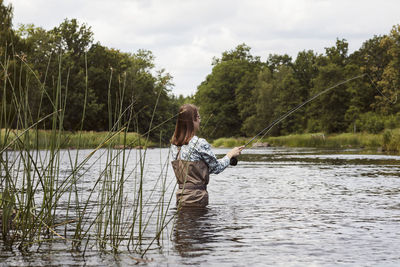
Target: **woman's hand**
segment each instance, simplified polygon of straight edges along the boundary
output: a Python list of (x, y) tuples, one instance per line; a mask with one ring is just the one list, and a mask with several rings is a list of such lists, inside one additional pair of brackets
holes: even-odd
[(239, 147), (235, 147), (230, 151), (227, 153), (227, 155), (230, 159), (234, 157), (236, 157), (240, 155), (242, 150), (246, 147), (245, 146), (241, 146)]

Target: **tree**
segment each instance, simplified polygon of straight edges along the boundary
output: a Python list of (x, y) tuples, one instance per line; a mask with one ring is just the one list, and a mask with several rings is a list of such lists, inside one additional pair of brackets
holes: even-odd
[(216, 138), (224, 136), (233, 136), (241, 134), (242, 122), (249, 116), (254, 113), (254, 100), (250, 97), (255, 84), (257, 73), (261, 66), (261, 63), (258, 57), (253, 57), (250, 53), (250, 48), (244, 44), (237, 46), (233, 51), (227, 51), (223, 53), (221, 59), (214, 59), (212, 72), (198, 88), (195, 98), (195, 102), (200, 108), (203, 117), (207, 122), (203, 128), (203, 133), (209, 137)]
[(385, 115), (390, 114), (394, 114), (400, 111), (400, 105), (397, 100), (400, 89), (400, 25), (394, 25), (389, 35), (382, 38), (380, 45), (388, 50), (386, 51), (390, 57), (388, 64), (384, 68), (382, 76), (382, 80), (378, 82), (378, 85), (381, 90), (382, 95), (377, 96), (378, 102), (377, 104), (381, 112)]
[(329, 60), (329, 62), (337, 65), (343, 67), (347, 64), (348, 56), (348, 44), (345, 39), (340, 40), (338, 39), (337, 38), (335, 46), (325, 48), (325, 52), (328, 60)]
[(268, 58), (266, 63), (270, 70), (273, 72), (277, 71), (279, 67), (283, 65), (287, 66), (291, 66), (292, 64), (292, 59), (289, 55), (285, 54), (283, 55), (273, 54), (275, 55), (270, 54)]
[[(264, 68), (259, 72), (256, 83), (255, 88), (252, 93), (254, 99), (256, 99), (255, 104), (256, 111), (244, 121), (243, 128), (247, 135), (255, 135), (263, 129), (274, 120), (275, 116), (275, 111), (278, 105), (278, 93), (275, 86), (273, 78), (272, 71), (268, 68)], [(272, 133), (277, 129), (273, 129)]]
[[(312, 132), (319, 131), (324, 131), (329, 133), (336, 132), (342, 132), (348, 128), (348, 123), (345, 119), (345, 114), (348, 108), (350, 99), (349, 94), (346, 89), (346, 85), (341, 85), (320, 96), (307, 106), (307, 113), (309, 114), (308, 125), (308, 131)], [(318, 73), (317, 77), (312, 81), (314, 86), (311, 91), (311, 95), (315, 95), (320, 92), (346, 79), (347, 75), (345, 69), (348, 60), (347, 51), (348, 44), (343, 40), (336, 40), (336, 46), (326, 48), (326, 56), (319, 56), (317, 60)]]
[[(274, 112), (275, 116), (275, 120), (281, 117), (301, 104), (304, 100), (304, 91), (299, 81), (295, 76), (292, 68), (284, 65), (283, 65), (278, 68), (278, 71), (274, 74), (275, 78), (275, 85), (278, 95), (278, 104)], [(292, 133), (299, 133), (303, 130), (305, 123), (305, 108), (296, 111), (291, 114), (276, 126), (277, 128), (276, 130), (279, 135), (286, 135)]]
[(318, 56), (311, 50), (303, 51), (299, 52), (292, 66), (294, 71), (294, 76), (300, 83), (303, 88), (304, 92), (304, 98), (308, 98), (308, 92), (313, 86), (312, 80), (316, 77), (318, 73), (318, 69), (316, 64)]
[(349, 109), (346, 113), (346, 117), (351, 121), (358, 119), (360, 115), (370, 111), (376, 112), (378, 108), (377, 104), (381, 101), (375, 101), (381, 97), (378, 90), (377, 91), (378, 81), (381, 81), (385, 66), (389, 63), (390, 57), (385, 47), (381, 46), (381, 42), (384, 37), (380, 36), (374, 36), (373, 38), (364, 42), (359, 50), (355, 51), (349, 58), (351, 64), (358, 66), (359, 70), (355, 72), (359, 74), (363, 73), (367, 75), (361, 80), (360, 79), (353, 82), (349, 85), (348, 90), (350, 94), (350, 104)]
[[(248, 132), (248, 134), (254, 135), (286, 114), (291, 110), (299, 105), (303, 100), (302, 93), (302, 89), (299, 81), (295, 78), (293, 68), (287, 65), (280, 65), (272, 72), (270, 68), (265, 68), (260, 72), (254, 92), (256, 103), (256, 113), (245, 121), (244, 127)], [(269, 134), (274, 135), (287, 134), (295, 132), (302, 132), (305, 118), (304, 114), (304, 110), (298, 110), (273, 127), (269, 133)]]
[(15, 36), (14, 31), (12, 28), (13, 9), (11, 5), (11, 4), (7, 6), (5, 5), (3, 0), (0, 0), (0, 58), (2, 58), (3, 59), (5, 54), (12, 54), (14, 50), (13, 47), (15, 39)]
[[(22, 111), (16, 107), (27, 99), (29, 89), (27, 85), (33, 76), (27, 69), (24, 63), (26, 60), (25, 45), (24, 43), (15, 32), (12, 27), (13, 9), (11, 5), (5, 6), (3, 1), (0, 0), (0, 73), (0, 81), (3, 87), (0, 91), (0, 100), (1, 98), (0, 108), (2, 115), (8, 118), (0, 118), (0, 120), (8, 125), (8, 127), (19, 127), (23, 123), (28, 123), (15, 118), (20, 118), (17, 114)], [(34, 97), (34, 94), (30, 94), (30, 97)], [(10, 118), (14, 118), (12, 122)], [(0, 127), (4, 127), (4, 125), (0, 125)], [(22, 98), (26, 98), (23, 101)]]
[[(311, 97), (310, 93), (311, 93), (314, 86), (313, 80), (318, 76), (318, 72), (317, 61), (320, 56), (316, 54), (311, 50), (299, 52), (292, 66), (294, 72), (293, 75), (298, 82), (299, 87), (296, 94), (298, 98), (298, 104), (302, 103)], [(298, 121), (297, 131), (306, 131), (309, 115), (307, 111), (308, 107), (308, 104), (297, 111), (296, 110)], [(298, 124), (302, 124), (301, 126)]]

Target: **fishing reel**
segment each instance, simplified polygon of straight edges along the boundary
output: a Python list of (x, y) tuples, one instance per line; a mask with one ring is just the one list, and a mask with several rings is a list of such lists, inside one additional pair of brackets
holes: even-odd
[(231, 159), (230, 157), (230, 165), (232, 166), (236, 166), (238, 162), (238, 159), (236, 157), (232, 157)]

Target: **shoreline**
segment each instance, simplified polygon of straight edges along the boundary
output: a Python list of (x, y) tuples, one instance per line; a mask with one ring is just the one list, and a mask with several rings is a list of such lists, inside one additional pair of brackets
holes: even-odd
[[(354, 148), (376, 150), (379, 152), (391, 152), (400, 153), (400, 129), (388, 129), (379, 134), (361, 133), (348, 133), (332, 134), (318, 133), (294, 134), (285, 136), (271, 137), (255, 140), (247, 146), (251, 147), (303, 147), (326, 148), (336, 149), (349, 148)], [(212, 146), (217, 147), (229, 148), (246, 144), (251, 138), (241, 137), (233, 137), (229, 138), (220, 138), (216, 139), (211, 142)]]
[[(400, 128), (396, 129), (388, 129), (378, 134), (362, 133), (344, 133), (334, 134), (316, 133), (294, 134), (284, 136), (268, 137), (257, 139), (250, 143), (247, 148), (276, 147), (302, 147), (325, 148), (335, 149), (352, 148), (374, 150), (381, 152), (400, 153)], [(58, 144), (60, 149), (92, 149), (100, 147), (110, 147), (114, 149), (139, 149), (161, 147), (168, 147), (168, 144), (158, 144), (153, 140), (148, 140), (135, 132), (122, 132), (110, 138), (114, 134), (111, 132), (80, 131), (74, 132), (66, 131), (62, 131), (58, 138)], [(28, 141), (28, 146), (34, 149), (48, 149), (50, 147), (54, 133), (49, 130), (30, 130), (21, 137), (25, 146)], [(237, 146), (245, 145), (252, 137), (224, 137), (209, 141), (211, 145), (216, 148), (231, 148)], [(1, 129), (0, 134), (1, 138), (1, 142), (0, 146), (4, 148), (15, 138), (15, 134), (21, 131), (7, 129), (8, 135), (7, 142), (3, 141), (6, 133), (6, 129)], [(19, 146), (17, 141), (6, 150), (18, 150)]]

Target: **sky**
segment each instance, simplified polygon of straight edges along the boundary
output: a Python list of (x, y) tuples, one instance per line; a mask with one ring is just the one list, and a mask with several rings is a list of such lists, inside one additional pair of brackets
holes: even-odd
[(251, 48), (250, 54), (260, 57), (264, 62), (270, 54), (289, 54), (294, 60), (300, 51), (309, 50), (319, 53), (324, 53), (326, 47), (334, 46), (337, 38), (348, 40), (350, 53), (360, 48), (363, 42), (377, 35), (389, 34), (394, 25), (400, 24), (400, 0), (394, 0), (181, 0), (5, 0), (6, 5), (10, 3), (14, 6), (14, 17), (13, 22), (15, 29), (20, 24), (33, 24), (48, 30), (59, 25), (65, 19), (75, 19), (90, 26), (94, 34), (94, 41), (110, 48), (114, 48), (124, 52), (134, 53), (141, 49), (151, 50), (155, 58), (156, 69), (164, 69), (173, 76), (172, 94), (188, 96), (195, 94), (197, 87), (212, 71), (212, 61), (214, 57), (220, 58), (223, 52), (235, 49), (238, 45), (244, 43)]

